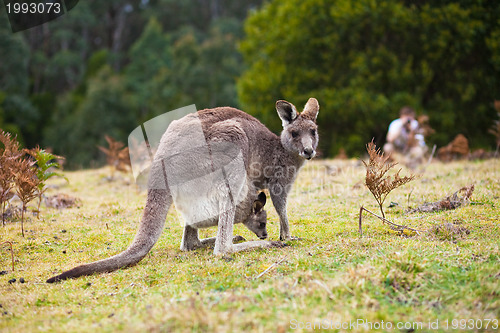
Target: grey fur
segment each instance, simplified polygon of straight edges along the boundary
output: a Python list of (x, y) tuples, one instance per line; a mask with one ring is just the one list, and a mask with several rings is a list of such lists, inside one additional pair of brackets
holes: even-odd
[[(147, 202), (138, 231), (130, 247), (123, 252), (107, 259), (79, 266), (47, 280), (50, 283), (65, 279), (102, 272), (108, 272), (138, 263), (150, 250), (159, 238), (165, 223), (167, 212), (173, 201), (173, 197), (177, 193), (181, 213), (183, 212), (182, 201), (185, 195), (181, 192), (172, 192), (176, 185), (191, 181), (186, 178), (187, 173), (194, 181), (208, 172), (221, 169), (225, 174), (224, 181), (217, 181), (212, 192), (208, 192), (207, 206), (210, 210), (216, 204), (219, 213), (209, 218), (200, 220), (194, 219), (192, 213), (184, 215), (186, 222), (181, 249), (185, 250), (215, 244), (214, 253), (221, 254), (261, 247), (282, 246), (282, 243), (260, 240), (233, 245), (233, 224), (240, 222), (249, 224), (249, 220), (258, 220), (254, 209), (248, 210), (255, 201), (257, 190), (269, 189), (272, 201), (280, 219), (280, 240), (291, 240), (286, 209), (288, 195), (297, 175), (305, 160), (315, 157), (318, 140), (316, 118), (320, 107), (316, 99), (310, 98), (304, 108), (303, 112), (299, 114), (291, 103), (284, 101), (278, 101), (275, 106), (283, 124), (283, 130), (280, 136), (275, 135), (256, 119), (240, 110), (228, 107), (202, 110), (193, 115), (189, 115), (171, 124), (164, 135), (154, 159), (149, 179)], [(208, 152), (204, 152), (202, 148), (191, 153), (190, 137), (184, 133), (191, 133), (194, 116), (199, 120), (208, 146)], [(218, 224), (217, 237), (200, 241), (197, 229)], [(224, 169), (228, 162), (241, 161), (245, 167), (243, 174), (236, 169)], [(182, 172), (183, 168), (189, 168), (189, 173)], [(183, 211), (188, 211), (186, 204)], [(214, 151), (221, 153), (214, 155)]]

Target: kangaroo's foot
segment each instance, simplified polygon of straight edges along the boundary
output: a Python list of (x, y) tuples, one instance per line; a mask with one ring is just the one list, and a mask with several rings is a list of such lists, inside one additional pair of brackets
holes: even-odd
[(303, 240), (303, 238), (295, 236), (287, 235), (289, 236), (283, 237), (280, 236), (280, 241), (296, 241)]
[(271, 243), (269, 247), (273, 247), (280, 248), (288, 246), (286, 243), (279, 241), (268, 241)]
[[(214, 247), (216, 239), (216, 237), (211, 237), (209, 238), (201, 239), (201, 242), (200, 247), (204, 247), (202, 248), (209, 247)], [(236, 243), (241, 242), (246, 240), (245, 238), (239, 235), (237, 235), (233, 237), (233, 243)]]
[(197, 242), (187, 243), (183, 243), (181, 246), (181, 251), (192, 251), (201, 248), (206, 247), (199, 241)]
[[(233, 244), (233, 245), (230, 252), (236, 252), (253, 249), (256, 248), (271, 248), (275, 247), (280, 248), (286, 246), (286, 244), (282, 242), (278, 241), (270, 241), (260, 240), (258, 241), (250, 241), (237, 244)], [(221, 253), (215, 253), (216, 255), (219, 254), (223, 254)]]
[(236, 243), (245, 241), (247, 240), (243, 237), (239, 235), (237, 235), (233, 237), (233, 243)]

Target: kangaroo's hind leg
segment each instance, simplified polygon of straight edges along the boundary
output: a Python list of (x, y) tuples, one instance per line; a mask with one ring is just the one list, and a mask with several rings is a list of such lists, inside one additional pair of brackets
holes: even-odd
[(184, 229), (183, 238), (181, 244), (181, 248), (179, 248), (183, 251), (188, 251), (195, 250), (195, 249), (203, 247), (201, 242), (198, 236), (198, 229), (192, 227), (188, 225), (185, 225)]
[[(183, 251), (189, 251), (194, 250), (199, 248), (214, 247), (216, 242), (217, 237), (212, 237), (203, 239), (199, 239), (198, 233), (198, 229), (188, 226), (184, 228), (183, 240), (182, 238), (181, 249)], [(246, 240), (241, 236), (237, 235), (232, 238), (232, 243), (240, 242)]]
[(219, 255), (257, 248), (261, 248), (282, 247), (286, 245), (284, 243), (276, 241), (268, 241), (262, 240), (245, 242), (237, 244), (233, 244), (233, 230), (235, 209), (234, 206), (226, 204), (226, 205), (221, 206), (221, 210), (219, 218), (217, 236), (215, 242), (214, 254)]
[(224, 254), (232, 252), (233, 242), (233, 231), (235, 212), (235, 206), (230, 198), (224, 198), (219, 203), (219, 218), (217, 234), (215, 242), (214, 253), (215, 255)]

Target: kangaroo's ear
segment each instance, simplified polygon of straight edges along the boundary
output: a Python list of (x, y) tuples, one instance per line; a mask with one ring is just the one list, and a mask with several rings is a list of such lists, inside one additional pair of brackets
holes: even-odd
[(286, 101), (282, 100), (278, 100), (276, 103), (276, 109), (282, 122), (283, 127), (287, 126), (288, 125), (296, 119), (298, 115), (297, 111), (294, 105)]
[(253, 207), (254, 213), (257, 213), (261, 211), (265, 205), (266, 201), (266, 196), (264, 192), (260, 192), (258, 196), (257, 200), (254, 201)]
[(307, 118), (313, 121), (316, 121), (317, 116), (319, 112), (319, 105), (318, 101), (314, 98), (309, 98), (308, 102), (306, 104), (302, 113), (301, 114), (302, 117)]

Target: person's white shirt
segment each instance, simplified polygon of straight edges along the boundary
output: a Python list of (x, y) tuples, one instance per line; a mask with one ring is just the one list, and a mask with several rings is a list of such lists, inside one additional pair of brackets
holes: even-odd
[[(392, 142), (394, 146), (398, 149), (405, 149), (411, 130), (416, 130), (419, 126), (418, 121), (414, 119), (410, 119), (410, 123), (409, 130), (405, 125), (409, 118), (405, 119), (398, 118), (391, 122), (389, 126), (387, 137), (387, 141)], [(415, 138), (419, 143), (421, 145), (425, 145), (424, 139), (422, 135), (416, 134)]]

